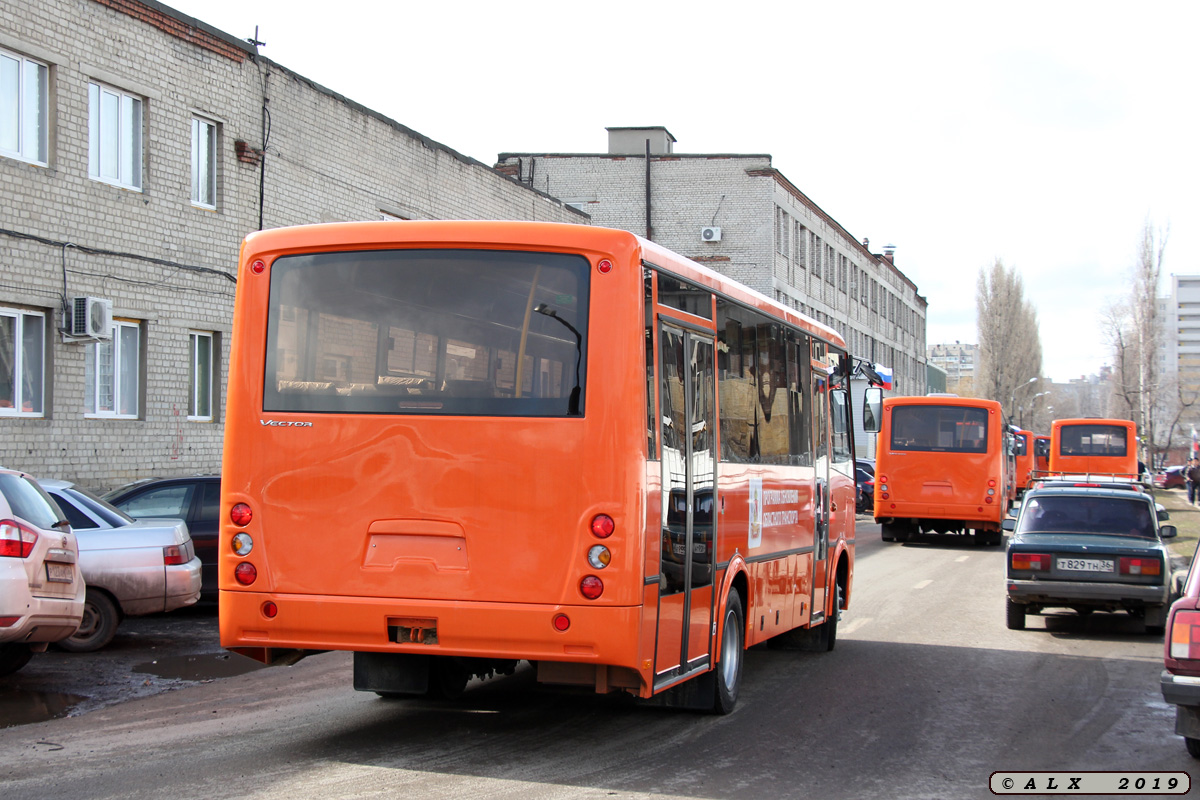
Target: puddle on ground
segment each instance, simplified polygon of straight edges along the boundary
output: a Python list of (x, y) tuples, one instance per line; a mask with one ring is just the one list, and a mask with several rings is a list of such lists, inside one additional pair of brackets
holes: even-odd
[(135, 665), (133, 671), (157, 676), (163, 678), (199, 681), (236, 676), (262, 668), (264, 665), (244, 656), (227, 652), (167, 657)]
[(73, 707), (88, 698), (82, 696), (63, 693), (31, 691), (0, 687), (0, 728), (10, 727), (39, 722), (66, 716)]

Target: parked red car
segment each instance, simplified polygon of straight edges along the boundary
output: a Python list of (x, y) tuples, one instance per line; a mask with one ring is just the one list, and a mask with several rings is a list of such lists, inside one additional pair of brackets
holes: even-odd
[(1154, 475), (1154, 483), (1157, 488), (1184, 488), (1186, 481), (1184, 473), (1186, 468), (1183, 466), (1172, 466)]
[(1165, 700), (1175, 705), (1177, 710), (1175, 732), (1183, 736), (1188, 752), (1195, 758), (1200, 759), (1200, 570), (1196, 567), (1200, 560), (1194, 556), (1181, 595), (1172, 605), (1168, 615), (1164, 647), (1165, 668), (1161, 674), (1161, 690)]

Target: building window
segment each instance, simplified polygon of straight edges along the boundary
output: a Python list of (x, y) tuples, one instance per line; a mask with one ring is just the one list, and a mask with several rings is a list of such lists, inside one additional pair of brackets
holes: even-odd
[(48, 66), (0, 49), (0, 154), (45, 166), (48, 161)]
[(137, 418), (140, 382), (139, 368), (140, 354), (140, 325), (131, 322), (113, 321), (111, 339), (88, 345), (85, 359), (86, 405), (85, 411), (89, 415), (102, 417)]
[(89, 83), (89, 176), (94, 179), (119, 186), (140, 191), (142, 187), (142, 100), (131, 95), (96, 83)]
[(191, 124), (191, 137), (192, 147), (191, 154), (192, 178), (191, 201), (194, 205), (209, 208), (216, 208), (216, 174), (217, 128), (215, 123), (199, 118), (193, 118)]
[(42, 313), (10, 309), (0, 309), (0, 416), (44, 416), (45, 317)]
[(198, 421), (212, 421), (213, 417), (212, 403), (213, 391), (213, 344), (214, 338), (211, 333), (191, 332), (189, 342), (190, 369), (189, 380), (189, 402), (188, 419)]

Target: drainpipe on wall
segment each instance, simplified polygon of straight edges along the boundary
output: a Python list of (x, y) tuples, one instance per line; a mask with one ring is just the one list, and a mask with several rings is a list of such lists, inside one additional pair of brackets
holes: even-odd
[(645, 210), (646, 220), (645, 224), (646, 236), (647, 240), (653, 240), (653, 233), (651, 221), (651, 174), (650, 170), (651, 160), (651, 143), (649, 139), (645, 140), (645, 155), (646, 159), (645, 168)]

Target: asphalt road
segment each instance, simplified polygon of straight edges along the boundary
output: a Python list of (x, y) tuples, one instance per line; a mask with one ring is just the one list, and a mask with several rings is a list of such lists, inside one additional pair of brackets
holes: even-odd
[[(757, 648), (749, 652), (742, 694), (733, 714), (721, 717), (642, 707), (619, 698), (557, 693), (537, 687), (528, 671), (471, 688), (459, 703), (385, 700), (350, 689), (350, 656), (341, 652), (312, 657), (292, 667), (270, 668), (200, 683), (181, 680), (148, 697), (120, 700), (79, 715), (0, 729), (0, 780), (3, 798), (298, 797), (742, 798), (747, 797), (992, 797), (987, 779), (996, 770), (1155, 770), (1200, 772), (1173, 731), (1173, 711), (1158, 694), (1162, 639), (1145, 634), (1139, 622), (1123, 615), (1030, 617), (1028, 631), (1009, 631), (1004, 624), (1003, 551), (956, 541), (883, 545), (876, 526), (862, 519), (854, 590), (835, 652), (814, 655)], [(54, 655), (28, 666), (20, 681), (35, 680)]]

